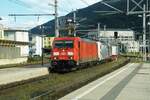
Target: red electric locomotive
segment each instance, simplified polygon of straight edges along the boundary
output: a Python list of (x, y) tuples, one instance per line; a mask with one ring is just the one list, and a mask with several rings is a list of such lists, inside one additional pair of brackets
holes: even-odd
[(78, 37), (58, 37), (54, 39), (53, 43), (53, 47), (51, 57), (51, 66), (53, 70), (55, 70), (66, 71), (71, 70), (78, 67), (78, 65), (85, 63), (93, 62), (98, 61), (98, 54), (97, 54), (98, 52), (97, 45), (95, 41), (85, 40), (87, 39), (82, 39)]

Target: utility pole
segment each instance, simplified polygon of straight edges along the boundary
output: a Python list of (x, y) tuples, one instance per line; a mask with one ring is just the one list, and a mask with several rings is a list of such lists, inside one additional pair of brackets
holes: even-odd
[(54, 4), (55, 2), (55, 4), (51, 6), (54, 6), (55, 10), (55, 13), (53, 14), (10, 14), (7, 16), (14, 16), (14, 17), (16, 21), (16, 16), (37, 16), (39, 20), (39, 16), (55, 16), (55, 36), (58, 37), (59, 37), (59, 27), (58, 14), (58, 2), (59, 1), (55, 0)]
[(58, 37), (59, 37), (59, 27), (58, 14), (58, 2), (59, 1), (55, 0), (55, 36)]
[(73, 16), (74, 28), (74, 36), (76, 36), (76, 11), (73, 12)]
[(97, 35), (98, 40), (101, 40), (99, 39), (100, 37), (100, 23), (98, 23), (98, 29), (97, 32), (98, 30)]
[(143, 10), (144, 10), (143, 17), (143, 50), (144, 54), (143, 57), (143, 61), (147, 61), (146, 52), (146, 46), (147, 48), (146, 43), (146, 15), (145, 10), (146, 12), (146, 7), (144, 3)]
[[(127, 13), (128, 15), (133, 14), (142, 14), (143, 16), (142, 15), (143, 19), (143, 46), (142, 44), (143, 50), (143, 61), (147, 61), (147, 51), (146, 53), (147, 49), (146, 38), (147, 40), (146, 35), (146, 28), (147, 24), (146, 20), (147, 14), (149, 14), (150, 13), (149, 8), (149, 0), (145, 0), (146, 2), (146, 4), (142, 4), (144, 3), (144, 0), (139, 1), (131, 0), (127, 0)], [(134, 7), (130, 7), (131, 3), (130, 5), (130, 1), (132, 4), (133, 2), (135, 6)], [(136, 8), (140, 9), (141, 10), (136, 10)]]
[(104, 38), (106, 35), (106, 25), (104, 25)]

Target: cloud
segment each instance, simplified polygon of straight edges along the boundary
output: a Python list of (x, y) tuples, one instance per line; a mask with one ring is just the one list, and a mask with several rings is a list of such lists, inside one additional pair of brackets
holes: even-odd
[[(54, 5), (54, 0), (19, 0), (21, 1), (25, 3), (25, 4), (30, 6), (32, 8), (30, 9), (46, 12), (52, 12), (50, 11), (54, 12), (51, 10), (54, 10), (54, 7), (52, 6), (50, 6), (50, 4)], [(87, 6), (87, 4), (86, 4), (81, 0), (58, 0), (58, 4), (59, 8), (58, 11), (59, 9), (59, 13), (63, 12), (62, 14), (67, 13), (70, 11), (71, 13), (72, 9), (76, 9), (83, 8)], [(102, 0), (83, 0), (85, 1), (90, 5), (100, 1)]]
[(11, 28), (18, 28), (22, 29), (20, 28), (25, 29), (30, 29), (38, 25), (40, 25), (47, 22), (48, 20), (49, 22), (49, 18), (47, 17), (40, 17), (38, 21), (38, 18), (34, 17), (35, 18), (26, 18), (22, 20), (22, 18), (18, 18), (17, 17), (16, 22), (14, 18), (6, 16), (0, 16), (2, 17), (2, 21), (1, 19), (0, 24), (1, 24), (6, 28), (10, 27)]
[[(50, 16), (44, 17), (40, 17), (40, 19), (41, 20), (37, 21), (37, 18), (33, 17), (31, 18), (27, 18), (23, 17), (21, 21), (19, 17), (19, 22), (17, 17), (17, 19), (16, 23), (12, 17), (4, 16), (2, 16), (3, 21), (2, 19), (0, 22), (1, 23), (8, 27), (21, 27), (19, 26), (26, 27), (33, 27), (40, 24), (44, 23), (54, 18), (55, 17)], [(27, 7), (27, 9), (29, 9), (33, 11), (31, 12), (40, 13), (54, 13), (54, 7), (49, 5), (52, 4), (52, 5), (54, 4), (54, 0), (15, 0), (18, 1)], [(81, 1), (83, 0), (58, 0), (59, 12), (59, 16), (62, 16), (72, 11), (73, 10), (86, 7), (87, 5), (83, 2)], [(84, 0), (90, 5), (97, 2), (102, 1), (100, 0)]]

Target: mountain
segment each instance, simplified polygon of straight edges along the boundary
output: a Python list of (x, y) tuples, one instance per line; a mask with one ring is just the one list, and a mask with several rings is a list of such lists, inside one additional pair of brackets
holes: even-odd
[[(142, 18), (138, 17), (138, 15), (127, 15), (124, 13), (113, 13), (109, 12), (109, 13), (104, 12), (102, 13), (97, 13), (100, 11), (114, 11), (113, 9), (105, 5), (100, 2), (99, 2), (92, 5), (82, 9), (79, 9), (76, 14), (77, 14), (77, 19), (79, 23), (78, 29), (96, 29), (97, 27), (97, 23), (100, 23), (102, 28), (105, 24), (107, 27), (108, 28), (117, 28), (125, 29), (129, 28), (139, 32), (142, 30)], [(44, 29), (41, 30), (38, 26), (30, 30), (32, 34), (39, 34), (43, 31), (45, 33), (50, 35), (54, 34), (54, 20), (52, 20), (42, 25), (43, 27), (44, 25)], [(107, 2), (106, 3), (111, 5), (122, 11), (126, 12), (126, 8), (127, 0), (103, 0), (103, 2)], [(66, 19), (71, 18), (73, 18), (73, 11), (65, 16), (60, 17), (59, 19), (60, 27), (64, 29), (65, 29), (66, 23)], [(142, 1), (140, 0), (134, 0), (137, 1)], [(131, 5), (129, 6), (133, 6), (135, 5)], [(59, 32), (62, 33), (64, 32)]]

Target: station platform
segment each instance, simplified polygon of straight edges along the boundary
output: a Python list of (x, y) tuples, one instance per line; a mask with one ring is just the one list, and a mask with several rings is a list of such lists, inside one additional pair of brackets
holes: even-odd
[(21, 81), (26, 80), (33, 78), (39, 77), (40, 76), (47, 75), (49, 74), (48, 67), (46, 66), (36, 65), (32, 65), (30, 66), (18, 67), (14, 68), (10, 68), (0, 69), (0, 85), (4, 85), (12, 83)]
[(69, 94), (59, 99), (60, 100), (150, 100), (150, 63), (138, 64), (140, 63), (130, 63), (125, 66), (119, 69), (96, 80), (81, 88), (76, 90)]

